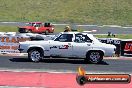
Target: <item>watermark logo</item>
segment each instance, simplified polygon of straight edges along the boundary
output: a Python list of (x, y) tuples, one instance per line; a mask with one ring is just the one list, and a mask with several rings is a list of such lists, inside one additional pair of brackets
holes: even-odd
[(83, 85), (87, 83), (130, 83), (131, 79), (131, 76), (128, 74), (86, 74), (86, 71), (81, 67), (78, 68), (78, 73), (76, 79), (76, 80), (79, 85)]

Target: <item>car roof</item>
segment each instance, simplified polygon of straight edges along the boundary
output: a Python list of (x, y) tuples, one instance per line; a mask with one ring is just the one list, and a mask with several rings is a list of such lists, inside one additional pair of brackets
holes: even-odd
[(82, 32), (61, 32), (61, 34), (82, 34), (89, 35), (93, 35), (91, 34), (90, 34)]
[(63, 34), (76, 34), (81, 32), (60, 32)]

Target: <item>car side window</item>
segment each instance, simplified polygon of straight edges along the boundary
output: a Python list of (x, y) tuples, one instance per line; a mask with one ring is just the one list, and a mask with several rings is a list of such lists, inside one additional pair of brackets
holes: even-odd
[(56, 37), (55, 41), (66, 42), (72, 42), (73, 35), (71, 34), (64, 34), (60, 35), (57, 39)]
[(80, 43), (88, 42), (92, 42), (92, 41), (87, 35), (79, 34), (75, 34), (75, 42)]
[(82, 36), (82, 34), (75, 34), (75, 42), (80, 43), (85, 42)]
[(36, 24), (35, 27), (40, 27), (40, 24)]

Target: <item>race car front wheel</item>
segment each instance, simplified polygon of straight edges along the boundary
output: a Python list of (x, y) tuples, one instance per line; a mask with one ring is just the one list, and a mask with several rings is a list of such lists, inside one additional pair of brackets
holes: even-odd
[(85, 61), (88, 62), (95, 64), (100, 63), (102, 61), (103, 57), (103, 53), (100, 51), (90, 51), (89, 53), (88, 51)]
[(39, 62), (42, 58), (42, 52), (39, 50), (33, 49), (28, 52), (28, 57), (31, 61), (35, 62)]

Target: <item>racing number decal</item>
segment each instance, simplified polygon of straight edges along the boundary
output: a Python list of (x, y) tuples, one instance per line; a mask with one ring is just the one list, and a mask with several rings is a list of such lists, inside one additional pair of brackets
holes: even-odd
[(49, 48), (51, 49), (54, 48), (64, 49), (68, 49), (69, 46), (67, 45), (62, 45), (58, 47), (57, 46), (53, 46)]
[(58, 48), (60, 49), (68, 49), (69, 46), (67, 45), (63, 45)]

